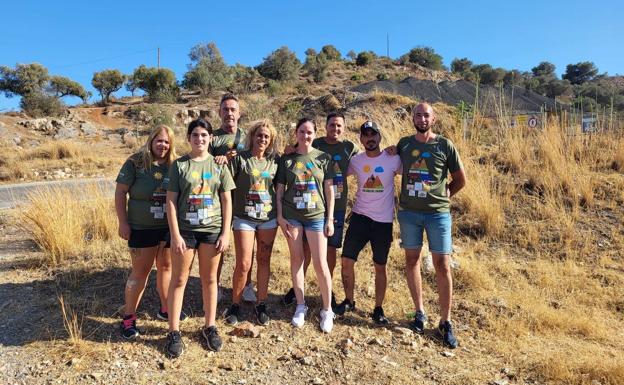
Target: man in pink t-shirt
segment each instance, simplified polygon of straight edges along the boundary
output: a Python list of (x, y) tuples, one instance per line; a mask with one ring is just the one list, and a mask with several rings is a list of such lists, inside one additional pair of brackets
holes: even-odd
[(387, 324), (388, 320), (385, 316), (382, 306), (385, 295), (387, 283), (386, 264), (390, 247), (392, 242), (392, 225), (394, 217), (394, 176), (402, 171), (399, 155), (391, 155), (380, 150), (381, 135), (377, 123), (367, 120), (360, 128), (360, 140), (366, 151), (351, 158), (347, 175), (356, 175), (358, 186), (349, 226), (346, 233), (342, 256), (342, 279), (346, 298), (335, 310), (336, 314), (341, 315), (355, 309), (354, 293), (355, 277), (354, 266), (360, 252), (369, 241), (373, 252), (373, 259), (375, 270), (375, 298), (376, 302), (372, 317), (375, 323), (382, 325)]

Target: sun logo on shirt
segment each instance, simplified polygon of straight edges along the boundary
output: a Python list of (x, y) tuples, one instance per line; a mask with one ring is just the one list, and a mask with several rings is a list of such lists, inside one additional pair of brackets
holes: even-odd
[(233, 141), (229, 141), (227, 144), (228, 148), (231, 149), (234, 147), (234, 143)]
[(303, 163), (298, 161), (297, 163), (296, 161), (295, 167), (298, 169), (302, 169), (304, 167)]
[(163, 174), (160, 172), (155, 172), (153, 175), (154, 179), (159, 180), (161, 180), (163, 178)]
[(415, 148), (412, 152), (412, 156), (414, 157), (418, 157), (420, 155), (420, 151), (416, 149)]
[(194, 179), (199, 179), (199, 173), (197, 171), (193, 171), (192, 173), (191, 171), (191, 177)]
[(255, 177), (259, 176), (260, 174), (259, 170), (255, 169), (252, 170), (252, 175)]
[(370, 165), (366, 165), (363, 167), (363, 171), (366, 173), (370, 172), (371, 170), (371, 169)]

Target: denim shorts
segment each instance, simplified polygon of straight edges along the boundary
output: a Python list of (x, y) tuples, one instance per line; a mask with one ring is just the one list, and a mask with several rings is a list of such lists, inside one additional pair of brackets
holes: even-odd
[(246, 231), (268, 230), (277, 228), (277, 223), (276, 219), (272, 219), (267, 221), (258, 221), (250, 220), (236, 216), (234, 216), (232, 226), (233, 230)]
[(423, 230), (426, 231), (430, 251), (434, 253), (445, 254), (452, 254), (452, 248), (451, 232), (452, 222), (450, 212), (436, 213), (427, 213), (404, 210), (398, 210), (398, 220), (400, 228), (402, 247), (405, 249), (417, 249), (422, 247), (423, 243)]
[(316, 232), (323, 232), (325, 223), (325, 218), (321, 219), (303, 221), (299, 221), (294, 219), (287, 219), (291, 226), (301, 227), (305, 230)]
[(336, 248), (341, 248), (343, 240), (343, 233), (345, 217), (345, 210), (334, 210), (334, 232), (332, 236), (328, 238), (328, 246)]

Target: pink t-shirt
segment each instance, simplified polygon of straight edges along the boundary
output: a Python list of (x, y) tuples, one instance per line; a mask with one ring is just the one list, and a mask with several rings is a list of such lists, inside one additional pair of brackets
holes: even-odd
[(356, 175), (358, 186), (355, 197), (355, 202), (352, 211), (359, 214), (364, 215), (378, 222), (391, 223), (394, 217), (394, 199), (395, 195), (394, 180), (394, 176), (402, 170), (400, 157), (398, 155), (390, 156), (384, 150), (378, 157), (370, 157), (364, 152), (358, 154), (351, 158), (348, 169), (347, 175)]

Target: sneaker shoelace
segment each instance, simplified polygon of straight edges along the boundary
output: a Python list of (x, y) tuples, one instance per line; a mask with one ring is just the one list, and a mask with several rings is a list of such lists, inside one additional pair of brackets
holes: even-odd
[(125, 319), (122, 320), (123, 326), (123, 328), (127, 330), (128, 329), (136, 327), (136, 316), (132, 316), (131, 318)]

